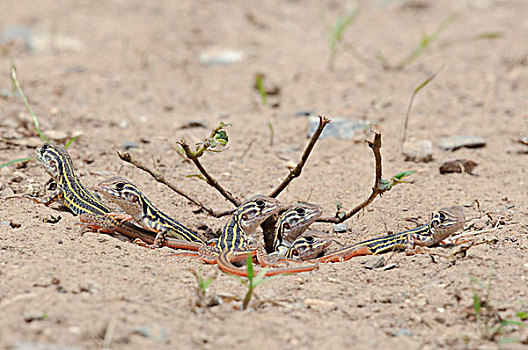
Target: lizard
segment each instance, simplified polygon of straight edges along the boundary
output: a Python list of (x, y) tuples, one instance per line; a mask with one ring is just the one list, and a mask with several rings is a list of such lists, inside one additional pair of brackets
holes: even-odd
[[(57, 185), (57, 190), (44, 201), (37, 198), (26, 196), (35, 202), (48, 206), (59, 200), (75, 215), (80, 215), (80, 221), (84, 223), (84, 228), (88, 227), (101, 232), (111, 233), (118, 232), (132, 239), (139, 238), (146, 241), (153, 241), (153, 236), (151, 232), (129, 222), (131, 217), (121, 213), (117, 213), (103, 203), (99, 196), (84, 186), (75, 172), (72, 159), (63, 146), (46, 143), (35, 149), (35, 155), (37, 160), (44, 168)], [(196, 250), (200, 248), (177, 239), (169, 239), (164, 245), (174, 248)]]
[[(126, 180), (120, 177), (113, 177), (98, 183), (97, 192), (119, 205), (126, 213), (133, 217), (137, 223), (147, 230), (154, 231), (157, 235), (151, 247), (156, 248), (160, 247), (168, 236), (190, 242), (197, 243), (197, 248), (207, 243), (197, 234), (176, 220), (172, 218), (157, 208), (152, 203), (137, 186)], [(135, 242), (140, 244), (140, 241)]]
[[(247, 277), (247, 271), (243, 268), (236, 267), (233, 263), (243, 261), (250, 255), (257, 258), (257, 260), (263, 267), (271, 267), (276, 266), (270, 260), (262, 246), (251, 245), (247, 243), (247, 235), (255, 231), (256, 229), (264, 220), (278, 211), (280, 207), (279, 201), (273, 198), (257, 195), (249, 199), (240, 205), (233, 213), (224, 226), (221, 234), (215, 246), (205, 246), (200, 248), (198, 254), (194, 253), (179, 253), (171, 254), (171, 256), (190, 256), (198, 258), (206, 263), (217, 264), (222, 271), (239, 276)], [(316, 262), (312, 264), (289, 268), (281, 268), (271, 269), (265, 272), (265, 276), (302, 272), (314, 270), (319, 266)]]
[[(338, 262), (348, 260), (355, 256), (377, 254), (398, 249), (404, 249), (407, 255), (415, 254), (425, 250), (423, 247), (428, 247), (439, 243), (464, 226), (465, 220), (464, 210), (460, 205), (444, 208), (432, 213), (431, 219), (425, 224), (409, 230), (360, 242), (338, 250), (314, 260), (321, 263), (332, 262)], [(417, 245), (422, 249), (415, 249)]]

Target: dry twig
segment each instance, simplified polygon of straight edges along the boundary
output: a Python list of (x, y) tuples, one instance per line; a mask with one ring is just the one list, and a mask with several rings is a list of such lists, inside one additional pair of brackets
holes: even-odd
[(207, 183), (214, 188), (225, 198), (237, 207), (241, 204), (241, 201), (233, 196), (230, 192), (223, 188), (206, 170), (200, 162), (198, 158), (203, 154), (203, 152), (207, 146), (203, 146), (195, 152), (191, 151), (189, 145), (182, 138), (178, 143), (184, 151), (187, 158), (193, 162), (200, 172), (205, 178)]
[(372, 150), (374, 154), (375, 160), (375, 182), (372, 188), (372, 192), (368, 198), (351, 210), (344, 215), (339, 215), (339, 211), (335, 216), (327, 217), (322, 217), (315, 221), (319, 222), (323, 222), (338, 223), (344, 222), (364, 208), (368, 206), (378, 195), (382, 195), (387, 189), (381, 189), (379, 185), (382, 178), (382, 161), (380, 149), (382, 144), (381, 141), (381, 133), (377, 132), (376, 131), (373, 142), (366, 141)]
[(157, 181), (165, 185), (188, 200), (201, 208), (214, 217), (220, 217), (228, 215), (232, 213), (232, 210), (218, 212), (206, 205), (201, 202), (197, 199), (190, 195), (186, 193), (170, 182), (161, 174), (152, 170), (146, 166), (138, 160), (133, 158), (129, 152), (123, 152), (123, 153), (118, 150), (116, 150), (119, 157), (124, 161), (129, 163), (142, 170), (146, 172), (150, 175)]
[(331, 122), (331, 121), (328, 117), (320, 116), (318, 117), (320, 118), (318, 127), (313, 134), (303, 153), (299, 162), (290, 172), (287, 176), (269, 195), (269, 197), (275, 198), (286, 188), (293, 179), (301, 175), (302, 169), (306, 162), (310, 154), (321, 134), (325, 126)]

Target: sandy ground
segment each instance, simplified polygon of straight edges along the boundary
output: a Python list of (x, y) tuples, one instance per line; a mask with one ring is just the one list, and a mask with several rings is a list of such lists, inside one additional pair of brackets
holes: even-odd
[[(238, 280), (200, 262), (167, 258), (168, 248), (151, 251), (109, 235), (92, 233), (79, 237), (78, 219), (56, 204), (46, 208), (11, 194), (49, 195), (48, 176), (37, 162), (8, 166), (0, 171), (0, 348), (23, 349), (47, 344), (52, 348), (168, 348), (382, 348), (403, 349), (528, 348), (528, 324), (515, 314), (528, 311), (528, 162), (527, 147), (516, 141), (528, 135), (528, 2), (491, 0), (363, 2), (357, 20), (346, 30), (344, 42), (357, 51), (341, 50), (332, 72), (327, 69), (329, 51), (324, 20), (332, 23), (347, 10), (344, 1), (211, 2), (186, 0), (175, 2), (121, 1), (0, 1), (0, 32), (4, 32), (0, 61), (0, 116), (0, 163), (29, 156), (41, 141), (30, 132), (31, 120), (22, 100), (10, 94), (9, 65), (14, 59), (19, 79), (45, 131), (58, 138), (82, 134), (69, 148), (82, 182), (91, 187), (108, 176), (119, 174), (138, 184), (161, 209), (203, 234), (218, 231), (226, 220), (195, 212), (197, 207), (117, 157), (113, 149), (134, 142), (133, 154), (218, 211), (233, 207), (200, 179), (184, 177), (198, 171), (179, 156), (174, 143), (184, 136), (189, 143), (199, 142), (221, 121), (229, 123), (229, 150), (203, 156), (205, 167), (238, 198), (271, 191), (286, 175), (290, 164), (297, 162), (307, 140), (308, 120), (294, 115), (303, 109), (330, 116), (370, 121), (383, 133), (383, 168), (386, 179), (401, 170), (418, 169), (410, 184), (399, 185), (347, 222), (348, 232), (335, 236), (338, 242), (346, 244), (413, 227), (426, 221), (433, 210), (457, 204), (466, 207), (466, 232), (482, 232), (464, 257), (446, 258), (424, 254), (407, 257), (404, 253), (388, 254), (397, 268), (368, 270), (362, 266), (368, 257), (322, 266), (313, 272), (276, 278), (258, 287), (249, 311), (239, 310), (245, 289)], [(300, 200), (322, 204), (327, 215), (335, 213), (335, 201), (350, 209), (369, 195), (374, 175), (374, 157), (365, 143), (328, 137), (319, 141), (301, 176), (278, 197), (284, 204)], [(405, 112), (412, 90), (443, 65), (442, 71), (416, 98), (408, 130), (409, 136), (433, 141), (434, 160), (419, 164), (404, 161), (400, 147)], [(455, 13), (457, 17), (416, 61), (401, 70), (383, 70), (374, 55), (380, 51), (393, 65), (413, 51), (423, 34), (432, 34), (442, 21)], [(216, 277), (206, 294), (224, 296), (222, 305), (201, 309), (195, 307), (197, 283), (190, 268)], [(443, 151), (437, 146), (442, 136), (473, 135), (488, 141), (484, 148)], [(198, 56), (213, 49), (241, 50), (243, 59), (228, 65), (204, 65)], [(479, 163), (473, 174), (439, 175), (439, 164), (450, 158), (467, 158)], [(253, 87), (255, 73), (265, 73), (265, 86), (278, 86), (281, 91), (264, 105)], [(206, 128), (181, 128), (190, 121), (201, 121)], [(474, 295), (482, 302), (481, 314), (474, 313)], [(449, 256), (456, 248), (439, 248), (432, 251)], [(499, 329), (499, 318), (518, 322)], [(332, 233), (332, 225), (318, 223), (315, 227)], [(274, 139), (271, 147), (269, 122), (273, 127)], [(6, 31), (17, 34), (8, 41)]]

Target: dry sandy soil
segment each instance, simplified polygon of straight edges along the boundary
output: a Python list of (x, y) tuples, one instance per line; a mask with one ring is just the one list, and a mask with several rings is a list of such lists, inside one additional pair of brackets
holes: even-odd
[[(337, 1), (166, 1), (0, 1), (0, 32), (4, 33), (1, 49), (0, 163), (32, 155), (40, 140), (29, 132), (32, 122), (21, 99), (11, 94), (9, 67), (12, 59), (17, 65), (18, 77), (45, 131), (56, 138), (82, 134), (69, 148), (82, 181), (89, 187), (116, 173), (133, 181), (163, 210), (202, 234), (218, 231), (226, 220), (195, 212), (197, 207), (117, 157), (113, 149), (136, 142), (133, 154), (212, 207), (224, 210), (233, 206), (199, 179), (185, 177), (198, 171), (179, 156), (174, 143), (184, 136), (189, 143), (200, 142), (221, 121), (229, 123), (229, 150), (203, 156), (204, 166), (238, 198), (272, 191), (298, 159), (307, 140), (308, 120), (294, 115), (299, 110), (372, 122), (383, 133), (383, 169), (386, 178), (401, 170), (418, 169), (410, 184), (399, 185), (347, 222), (348, 231), (335, 237), (342, 245), (410, 228), (426, 221), (433, 210), (458, 203), (466, 208), (466, 232), (482, 232), (471, 239), (485, 243), (471, 247), (464, 256), (387, 254), (398, 267), (388, 270), (363, 268), (368, 257), (321, 266), (317, 271), (276, 278), (258, 287), (250, 310), (240, 311), (241, 302), (225, 296), (243, 297), (245, 288), (231, 276), (219, 272), (206, 294), (224, 296), (223, 304), (203, 309), (195, 308), (197, 283), (189, 269), (201, 270), (208, 277), (219, 269), (198, 262), (166, 257), (170, 249), (149, 250), (110, 235), (91, 233), (78, 237), (78, 219), (57, 204), (45, 207), (11, 194), (49, 195), (48, 176), (37, 162), (7, 166), (0, 171), (0, 347), (16, 349), (65, 345), (67, 349), (109, 346), (113, 348), (381, 348), (403, 349), (528, 348), (528, 324), (515, 314), (528, 311), (528, 147), (516, 141), (528, 135), (528, 2), (522, 0), (422, 1), (365, 1), (355, 22), (346, 30), (344, 42), (355, 47), (338, 55), (333, 72), (327, 69), (329, 50), (323, 17), (331, 23), (346, 12), (346, 3)], [(322, 204), (327, 215), (335, 213), (335, 201), (350, 209), (369, 195), (375, 171), (372, 153), (365, 143), (326, 137), (318, 142), (302, 175), (278, 197), (284, 204), (300, 200)], [(412, 89), (443, 65), (443, 70), (416, 98), (408, 130), (409, 136), (433, 141), (434, 159), (427, 163), (405, 162), (400, 149), (405, 112)], [(401, 70), (384, 70), (374, 57), (379, 51), (393, 63), (407, 57), (425, 33), (432, 34), (442, 21), (455, 13), (457, 17), (416, 61)], [(467, 134), (485, 138), (487, 146), (450, 152), (437, 147), (441, 137)], [(202, 65), (198, 55), (216, 48), (243, 51), (243, 60), (225, 65)], [(473, 173), (439, 175), (439, 165), (449, 158), (468, 158), (479, 164)], [(265, 73), (265, 84), (281, 87), (265, 106), (253, 87), (255, 73)], [(484, 306), (477, 318), (473, 305), (475, 294)], [(457, 248), (438, 247), (432, 252), (449, 255)], [(201, 121), (206, 127), (181, 128), (190, 121)], [(498, 330), (499, 318), (518, 322)], [(319, 223), (313, 226), (332, 233), (332, 225)], [(274, 140), (271, 147), (269, 121), (273, 124)], [(60, 214), (61, 221), (49, 223)]]

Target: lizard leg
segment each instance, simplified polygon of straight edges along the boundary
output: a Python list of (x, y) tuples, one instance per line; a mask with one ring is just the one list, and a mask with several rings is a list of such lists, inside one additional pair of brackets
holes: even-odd
[(27, 195), (24, 196), (29, 199), (39, 204), (43, 204), (46, 206), (48, 206), (55, 202), (63, 197), (62, 192), (61, 190), (57, 190), (51, 194), (45, 201), (42, 201), (39, 199), (38, 198)]
[[(409, 234), (406, 241), (405, 248), (405, 253), (408, 255), (413, 255), (426, 252), (428, 251), (428, 246), (434, 244), (434, 240), (433, 236), (429, 235), (426, 236), (422, 234)], [(417, 245), (420, 248), (416, 248)]]

